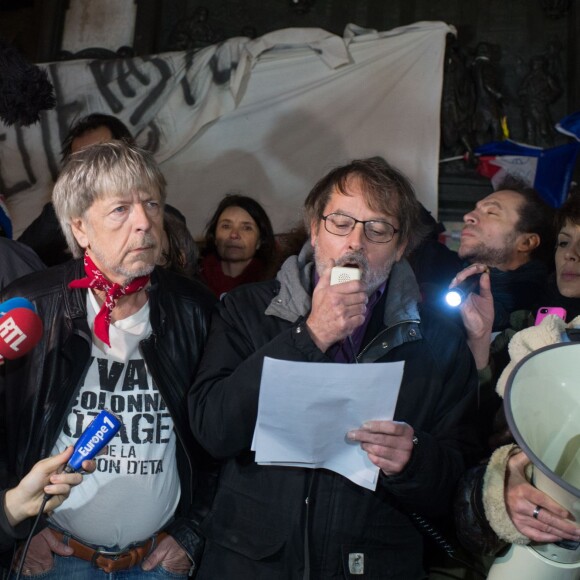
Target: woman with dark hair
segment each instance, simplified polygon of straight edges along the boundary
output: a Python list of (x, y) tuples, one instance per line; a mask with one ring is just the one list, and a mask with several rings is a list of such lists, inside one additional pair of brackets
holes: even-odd
[(265, 211), (259, 203), (252, 198), (238, 194), (228, 194), (222, 200), (206, 226), (204, 256), (200, 265), (201, 278), (215, 295), (219, 296), (242, 284), (264, 280), (270, 270), (269, 266), (274, 258), (275, 250), (275, 240), (271, 223)]

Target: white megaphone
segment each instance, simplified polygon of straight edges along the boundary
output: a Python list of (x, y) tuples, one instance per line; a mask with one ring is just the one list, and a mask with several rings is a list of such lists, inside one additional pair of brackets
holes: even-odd
[[(576, 522), (580, 522), (580, 343), (561, 343), (537, 350), (526, 357), (515, 367), (508, 379), (504, 400), (504, 406), (508, 423), (515, 440), (530, 459), (533, 465), (532, 484), (548, 495), (573, 514)], [(512, 545), (506, 553), (496, 558), (489, 572), (488, 580), (580, 580), (580, 542), (565, 541), (547, 544)]]

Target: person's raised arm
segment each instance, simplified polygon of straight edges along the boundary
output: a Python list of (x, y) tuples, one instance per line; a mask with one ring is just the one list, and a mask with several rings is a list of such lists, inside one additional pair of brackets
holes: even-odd
[(473, 355), (477, 369), (484, 369), (489, 363), (491, 335), (494, 318), (494, 306), (489, 273), (487, 265), (477, 263), (471, 265), (458, 273), (451, 283), (450, 288), (457, 286), (470, 277), (480, 274), (479, 285), (479, 293), (471, 292), (461, 306), (460, 312), (467, 336), (467, 343)]
[[(59, 454), (37, 462), (16, 487), (6, 491), (4, 498), (4, 508), (9, 524), (14, 527), (27, 518), (37, 515), (43, 501), (44, 495), (48, 494), (52, 496), (45, 505), (44, 512), (50, 512), (63, 503), (70, 493), (72, 487), (82, 482), (82, 475), (78, 473), (66, 473), (58, 471), (65, 465), (72, 454), (74, 448), (70, 446)], [(87, 471), (93, 471), (95, 467), (94, 461), (84, 461), (83, 468)]]
[(306, 321), (307, 328), (315, 344), (322, 352), (326, 352), (330, 346), (352, 334), (354, 330), (364, 323), (368, 298), (365, 292), (363, 283), (355, 280), (335, 285), (330, 285), (330, 276), (334, 261), (330, 259), (330, 263), (323, 273), (312, 295), (312, 306), (311, 311)]

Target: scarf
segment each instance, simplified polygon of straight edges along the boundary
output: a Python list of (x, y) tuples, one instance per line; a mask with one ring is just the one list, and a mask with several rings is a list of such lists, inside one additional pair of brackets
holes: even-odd
[(84, 260), (84, 266), (87, 277), (71, 281), (68, 286), (70, 289), (83, 288), (91, 288), (105, 291), (106, 295), (105, 300), (100, 310), (95, 317), (94, 326), (94, 334), (110, 348), (109, 330), (112, 312), (118, 299), (123, 296), (139, 292), (146, 286), (150, 279), (149, 275), (144, 276), (133, 279), (130, 283), (124, 286), (109, 281), (94, 263), (87, 253), (85, 253)]

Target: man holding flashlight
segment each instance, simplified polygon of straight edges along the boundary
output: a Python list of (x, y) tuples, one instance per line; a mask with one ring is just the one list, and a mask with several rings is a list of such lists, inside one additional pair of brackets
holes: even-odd
[(489, 271), (495, 311), (493, 330), (497, 331), (508, 327), (511, 312), (518, 310), (530, 310), (538, 307), (549, 271), (548, 264), (551, 257), (553, 245), (553, 210), (544, 202), (536, 191), (509, 177), (498, 190), (479, 201), (473, 210), (465, 214), (458, 255), (463, 260), (471, 264), (481, 264), (481, 268), (466, 270), (466, 274), (477, 273), (485, 267)]

